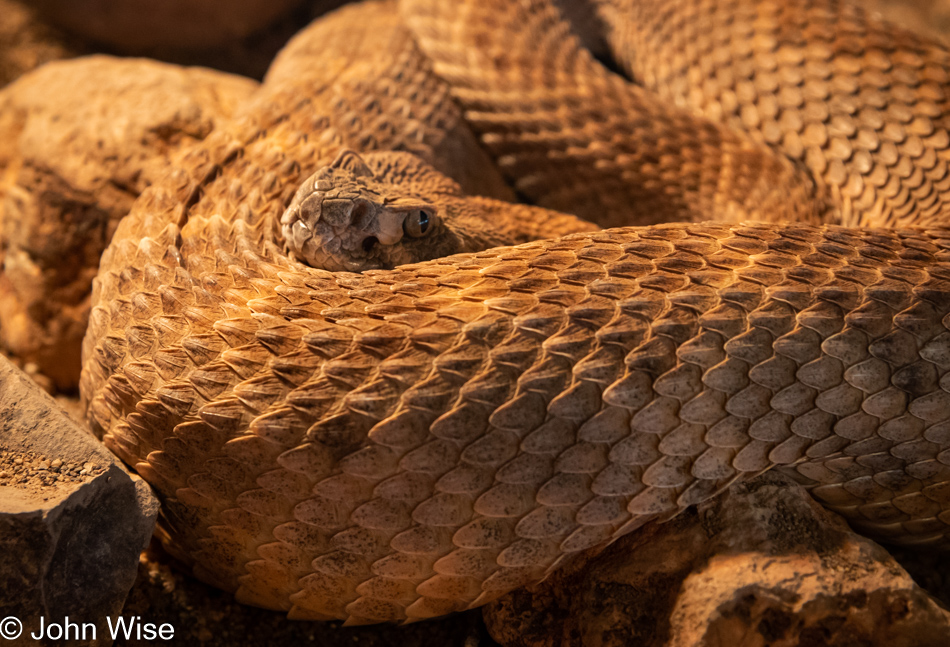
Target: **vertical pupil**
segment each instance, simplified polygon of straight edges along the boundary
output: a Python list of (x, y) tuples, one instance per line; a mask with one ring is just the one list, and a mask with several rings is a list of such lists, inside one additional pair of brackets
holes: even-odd
[(424, 211), (419, 211), (419, 229), (422, 234), (427, 230), (429, 223), (429, 214)]

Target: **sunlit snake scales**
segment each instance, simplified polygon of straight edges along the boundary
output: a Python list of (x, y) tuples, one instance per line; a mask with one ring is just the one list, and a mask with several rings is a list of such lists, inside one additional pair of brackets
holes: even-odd
[[(344, 10), (307, 30), (276, 63), (260, 94), (241, 119), (174, 161), (168, 177), (145, 193), (121, 225), (101, 265), (85, 347), (82, 390), (93, 427), (162, 495), (164, 540), (200, 577), (235, 592), (241, 601), (284, 610), (293, 618), (344, 618), (352, 623), (425, 618), (477, 605), (542, 576), (562, 560), (711, 496), (732, 482), (774, 467), (796, 474), (822, 502), (878, 538), (941, 545), (950, 521), (950, 231), (940, 228), (948, 206), (947, 51), (834, 2), (609, 2), (599, 6), (610, 40), (633, 82), (607, 71), (579, 46), (554, 8), (539, 0), (482, 0), (470, 3), (404, 0), (400, 27), (392, 3), (369, 3)], [(313, 270), (287, 257), (274, 224), (301, 181), (344, 148), (411, 151), (458, 180), (466, 190), (510, 198), (501, 175), (525, 198), (609, 225), (686, 219), (686, 224), (604, 230), (356, 275)], [(496, 216), (524, 217), (523, 206)], [(774, 224), (734, 224), (747, 217)]]

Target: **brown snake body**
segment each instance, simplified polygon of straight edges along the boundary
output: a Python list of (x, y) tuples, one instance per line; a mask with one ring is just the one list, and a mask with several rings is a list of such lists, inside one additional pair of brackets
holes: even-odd
[[(166, 180), (143, 194), (102, 259), (85, 346), (82, 390), (93, 427), (162, 495), (165, 543), (203, 578), (235, 592), (241, 601), (284, 610), (293, 618), (344, 618), (353, 623), (426, 618), (478, 605), (543, 576), (564, 559), (713, 496), (734, 481), (775, 467), (795, 474), (827, 505), (879, 537), (908, 542), (945, 542), (950, 498), (950, 231), (939, 228), (947, 206), (946, 50), (866, 20), (858, 10), (832, 2), (603, 2), (608, 35), (638, 86), (606, 70), (579, 46), (554, 8), (541, 0), (458, 3), (406, 0), (400, 9), (420, 48), (386, 3), (355, 6), (313, 26), (276, 61), (261, 93), (242, 119), (176, 160)], [(684, 223), (575, 234), (357, 274), (327, 272), (302, 265), (285, 251), (277, 222), (302, 180), (344, 149), (413, 151), (473, 194), (511, 197), (488, 155), (523, 196), (606, 225), (681, 219)], [(379, 180), (435, 204), (447, 194), (457, 210), (524, 237), (546, 236), (560, 223), (581, 231), (578, 221), (539, 209), (439, 191), (408, 167)], [(745, 217), (782, 224), (734, 224)]]

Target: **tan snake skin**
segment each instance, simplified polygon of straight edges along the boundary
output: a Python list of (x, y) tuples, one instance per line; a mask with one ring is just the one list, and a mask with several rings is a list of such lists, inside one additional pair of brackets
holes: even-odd
[[(939, 229), (947, 188), (946, 49), (868, 21), (859, 11), (831, 2), (643, 2), (653, 22), (619, 27), (640, 9), (605, 3), (601, 15), (639, 87), (607, 71), (577, 45), (555, 8), (540, 0), (405, 0), (400, 8), (421, 49), (385, 2), (351, 7), (309, 28), (275, 63), (257, 100), (239, 121), (173, 162), (168, 178), (142, 195), (102, 259), (85, 346), (82, 391), (93, 427), (163, 496), (163, 539), (205, 579), (234, 592), (244, 602), (285, 610), (291, 618), (345, 618), (350, 623), (427, 618), (484, 603), (543, 575), (568, 557), (712, 496), (735, 480), (775, 467), (798, 475), (823, 502), (877, 536), (905, 542), (944, 543), (950, 519), (950, 323), (950, 230)], [(497, 248), (362, 274), (334, 273), (303, 266), (285, 251), (278, 220), (302, 181), (344, 149), (413, 151), (471, 193), (510, 198), (488, 155), (522, 195), (606, 225), (678, 219), (723, 222), (614, 229)], [(497, 223), (576, 219), (483, 197), (465, 206)], [(907, 225), (912, 221), (929, 229), (856, 229), (839, 224)], [(750, 130), (742, 132), (699, 118), (690, 109)], [(743, 217), (799, 223), (738, 225)], [(424, 198), (409, 176), (402, 192)], [(767, 147), (781, 141), (788, 158)]]

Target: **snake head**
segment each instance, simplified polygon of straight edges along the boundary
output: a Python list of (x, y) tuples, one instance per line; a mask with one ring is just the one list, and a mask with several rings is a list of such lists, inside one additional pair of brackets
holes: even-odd
[(444, 229), (438, 209), (432, 203), (413, 196), (403, 187), (381, 181), (367, 162), (375, 159), (373, 154), (365, 159), (351, 150), (344, 150), (333, 163), (319, 170), (302, 184), (281, 218), (281, 231), (285, 244), (297, 259), (313, 267), (333, 271), (362, 271), (372, 269), (390, 269), (398, 265), (417, 261), (425, 256), (425, 246)]

